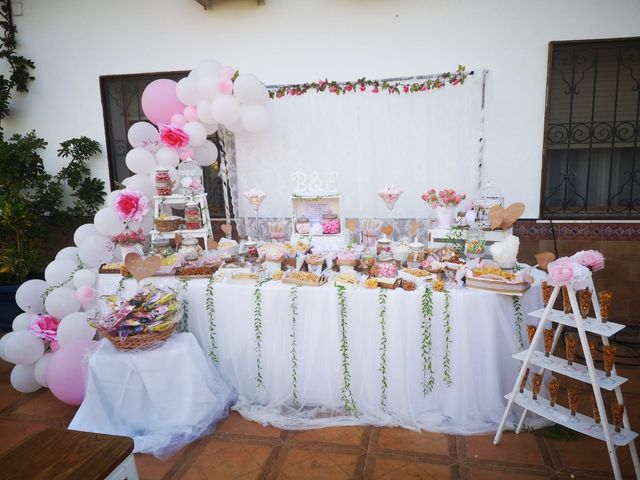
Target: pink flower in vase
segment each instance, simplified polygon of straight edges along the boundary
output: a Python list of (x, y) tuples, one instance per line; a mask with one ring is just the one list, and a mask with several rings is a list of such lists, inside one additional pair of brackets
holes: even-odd
[(57, 331), (59, 324), (59, 320), (47, 314), (40, 315), (34, 315), (29, 326), (29, 329), (33, 334), (46, 341), (55, 341), (57, 338)]
[(580, 251), (574, 254), (571, 259), (580, 264), (588, 268), (593, 272), (599, 271), (604, 269), (605, 265), (604, 257), (599, 251), (593, 250), (583, 250), (585, 251)]
[(139, 222), (143, 216), (147, 214), (149, 210), (147, 198), (140, 191), (133, 191), (124, 189), (119, 195), (115, 202), (114, 207), (115, 210), (121, 220), (126, 222), (133, 221)]
[(185, 148), (188, 144), (190, 139), (189, 135), (180, 128), (176, 127), (172, 125), (162, 125), (160, 128), (160, 141), (168, 147), (176, 149), (181, 149)]

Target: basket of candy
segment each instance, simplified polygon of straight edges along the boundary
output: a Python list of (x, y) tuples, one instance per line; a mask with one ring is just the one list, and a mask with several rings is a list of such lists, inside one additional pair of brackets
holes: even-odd
[(176, 292), (170, 288), (160, 288), (152, 285), (148, 285), (138, 290), (132, 298), (125, 300), (107, 296), (107, 304), (112, 307), (112, 311), (108, 315), (90, 319), (89, 323), (94, 327), (119, 350), (150, 349), (162, 344), (166, 339), (170, 337), (182, 317), (182, 305)]

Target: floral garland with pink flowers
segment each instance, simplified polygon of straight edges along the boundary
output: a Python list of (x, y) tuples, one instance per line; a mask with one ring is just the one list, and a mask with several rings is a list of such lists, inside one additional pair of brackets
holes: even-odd
[(465, 66), (459, 64), (456, 72), (447, 72), (432, 76), (424, 76), (405, 79), (394, 79), (372, 80), (363, 77), (354, 81), (340, 82), (333, 80), (321, 79), (316, 82), (312, 82), (274, 87), (270, 88), (269, 95), (271, 99), (278, 99), (288, 96), (300, 96), (311, 91), (332, 93), (338, 95), (343, 95), (367, 91), (374, 94), (385, 92), (389, 94), (403, 94), (418, 93), (441, 89), (447, 86), (454, 86), (463, 84), (468, 75), (474, 75), (473, 71), (467, 72)]

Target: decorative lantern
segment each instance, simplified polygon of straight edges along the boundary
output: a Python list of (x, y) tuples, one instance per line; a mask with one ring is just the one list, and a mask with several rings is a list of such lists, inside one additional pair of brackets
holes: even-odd
[(488, 181), (479, 189), (479, 199), (474, 202), (474, 207), (476, 214), (476, 224), (481, 227), (489, 227), (490, 225), (488, 212), (490, 208), (496, 205), (504, 206), (504, 199), (500, 191), (493, 187)]
[(194, 160), (189, 159), (184, 161), (178, 166), (179, 184), (180, 192), (185, 195), (198, 194), (203, 193), (204, 189), (203, 184), (203, 172), (201, 166)]

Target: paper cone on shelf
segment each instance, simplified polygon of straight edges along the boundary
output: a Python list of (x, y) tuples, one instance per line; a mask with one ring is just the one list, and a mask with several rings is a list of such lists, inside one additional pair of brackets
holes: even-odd
[(535, 259), (538, 266), (542, 269), (546, 269), (548, 264), (556, 259), (556, 257), (554, 253), (550, 252), (542, 252), (540, 253), (535, 255)]
[(522, 202), (518, 202), (508, 206), (505, 210), (505, 216), (501, 225), (501, 227), (504, 231), (508, 229), (521, 217), (525, 210), (525, 206)]
[(125, 266), (135, 279), (139, 282), (145, 278), (153, 277), (161, 268), (162, 258), (158, 255), (146, 258), (141, 257), (138, 253), (129, 253), (125, 259)]
[(501, 226), (505, 219), (506, 215), (506, 210), (499, 205), (495, 205), (489, 209), (488, 214), (491, 230), (494, 230)]

